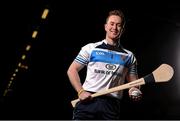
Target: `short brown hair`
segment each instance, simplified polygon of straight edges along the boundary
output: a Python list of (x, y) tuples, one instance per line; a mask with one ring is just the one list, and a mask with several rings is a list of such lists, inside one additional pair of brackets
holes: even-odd
[(125, 24), (125, 19), (124, 14), (120, 9), (118, 10), (111, 10), (108, 14), (108, 18), (107, 16), (106, 22), (106, 24), (110, 16), (115, 15), (121, 17), (122, 21), (122, 26), (126, 25)]

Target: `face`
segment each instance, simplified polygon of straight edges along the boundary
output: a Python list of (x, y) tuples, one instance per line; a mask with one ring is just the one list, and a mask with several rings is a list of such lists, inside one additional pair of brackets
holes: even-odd
[(122, 24), (122, 20), (119, 16), (113, 15), (111, 15), (107, 21), (106, 25), (105, 23), (106, 38), (106, 39), (115, 40), (119, 39), (120, 35), (121, 35), (122, 27), (121, 22)]

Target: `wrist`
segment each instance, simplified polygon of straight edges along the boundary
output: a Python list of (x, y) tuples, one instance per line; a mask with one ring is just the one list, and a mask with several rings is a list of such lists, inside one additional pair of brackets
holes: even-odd
[(78, 98), (80, 94), (85, 91), (83, 88), (79, 90), (78, 93)]
[(140, 89), (140, 86), (135, 86), (130, 88), (128, 89)]

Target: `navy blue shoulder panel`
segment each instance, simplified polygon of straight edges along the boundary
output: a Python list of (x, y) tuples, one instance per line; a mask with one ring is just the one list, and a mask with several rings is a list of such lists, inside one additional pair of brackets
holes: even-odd
[(106, 49), (115, 51), (124, 53), (128, 53), (124, 50), (123, 50), (121, 46), (117, 47), (119, 46), (114, 46), (107, 44), (106, 44), (103, 42), (102, 44), (97, 46), (96, 48)]

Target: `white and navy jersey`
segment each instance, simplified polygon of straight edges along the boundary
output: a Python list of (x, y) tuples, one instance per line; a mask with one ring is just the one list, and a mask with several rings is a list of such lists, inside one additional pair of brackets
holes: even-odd
[[(106, 90), (113, 87), (118, 86), (124, 83), (125, 83), (125, 78), (126, 74), (137, 74), (136, 61), (136, 59), (132, 52), (121, 47), (114, 46), (107, 44), (107, 43), (106, 39), (102, 41), (88, 44), (83, 47), (82, 48), (79, 53), (75, 59), (75, 61), (87, 66), (87, 73), (86, 78), (83, 84), (83, 88), (88, 91), (95, 92), (101, 91), (102, 90)], [(118, 92), (111, 93), (110, 96), (113, 96), (120, 99), (122, 96), (122, 91), (118, 91)]]

